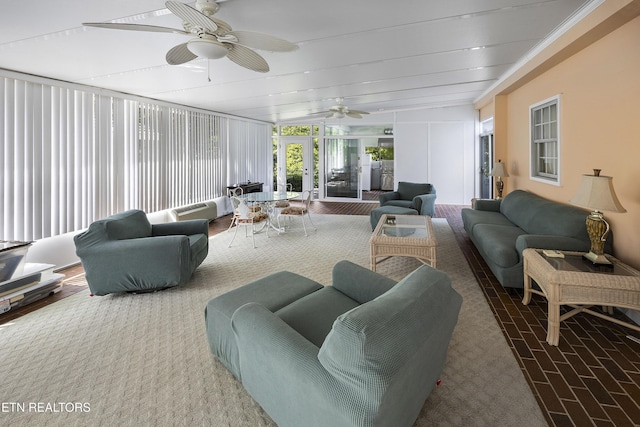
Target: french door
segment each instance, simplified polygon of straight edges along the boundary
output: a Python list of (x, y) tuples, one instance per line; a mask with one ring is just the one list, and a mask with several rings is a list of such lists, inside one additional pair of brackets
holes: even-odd
[(293, 191), (300, 192), (308, 190), (313, 191), (313, 157), (312, 138), (304, 138), (281, 138), (278, 153), (278, 173), (277, 182), (280, 187), (283, 183), (291, 184)]
[(359, 139), (341, 138), (325, 138), (325, 167), (324, 174), (325, 196), (329, 198), (344, 198), (361, 199), (360, 176), (360, 156)]

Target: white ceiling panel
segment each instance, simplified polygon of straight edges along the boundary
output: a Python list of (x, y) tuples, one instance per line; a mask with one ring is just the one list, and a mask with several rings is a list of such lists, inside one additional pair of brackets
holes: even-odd
[(27, 2), (7, 2), (0, 17), (0, 68), (99, 87), (264, 121), (290, 120), (307, 116), (322, 120), (320, 112), (335, 104), (335, 97), (343, 97), (350, 108), (374, 113), (470, 103), (569, 17), (589, 4), (590, 0), (456, 0), (444, 1), (405, 0), (393, 3), (376, 0), (298, 0), (222, 0), (214, 18), (224, 20), (235, 30), (257, 31), (286, 39), (299, 45), (295, 52), (259, 52), (269, 64), (270, 72), (259, 73), (242, 67), (226, 58), (211, 60), (199, 58), (181, 65), (168, 65), (164, 57), (169, 49), (194, 37), (168, 33), (117, 30), (82, 26), (82, 22), (111, 22), (150, 25), (182, 29), (181, 19), (169, 12), (163, 0), (48, 0), (37, 5)]

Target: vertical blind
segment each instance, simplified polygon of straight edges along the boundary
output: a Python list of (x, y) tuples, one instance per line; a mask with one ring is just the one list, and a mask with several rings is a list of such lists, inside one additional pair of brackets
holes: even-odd
[(134, 208), (152, 212), (214, 198), (225, 194), (226, 185), (241, 178), (269, 182), (272, 164), (270, 124), (235, 119), (192, 109), (104, 94), (79, 87), (58, 87), (50, 84), (0, 76), (0, 101), (2, 105), (0, 116), (0, 203), (0, 239), (30, 241), (84, 229), (93, 221), (117, 212)]
[(262, 182), (269, 186), (273, 179), (273, 160), (272, 127), (267, 124), (256, 125), (252, 123), (234, 119), (228, 119), (229, 160), (226, 180), (230, 183), (250, 182)]

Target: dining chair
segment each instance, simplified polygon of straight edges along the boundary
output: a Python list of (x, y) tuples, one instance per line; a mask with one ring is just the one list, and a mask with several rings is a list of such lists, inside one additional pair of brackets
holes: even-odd
[(237, 196), (235, 197), (242, 196), (244, 192), (244, 191), (242, 187), (234, 187), (236, 188), (229, 189), (229, 196)]
[[(244, 191), (241, 187), (236, 187), (228, 190), (228, 195), (232, 203), (233, 212), (233, 215), (231, 223), (230, 223), (227, 231), (231, 230), (231, 229), (235, 223), (235, 222), (237, 215), (237, 207), (238, 209), (237, 202), (237, 197), (242, 196)], [(233, 200), (235, 196), (236, 200)]]
[[(278, 177), (277, 184), (277, 191), (281, 191), (292, 192), (292, 185), (293, 184), (284, 182), (279, 178)], [(290, 204), (289, 200), (280, 200), (275, 202), (274, 207), (274, 208), (279, 209), (285, 208), (290, 206)]]
[[(250, 231), (253, 243), (253, 247), (256, 248), (255, 239), (255, 232), (254, 225), (265, 221), (268, 219), (268, 215), (261, 211), (253, 211), (247, 204), (245, 199), (234, 196), (230, 196), (234, 207), (234, 214), (231, 225), (235, 224), (236, 228), (233, 237), (228, 246), (231, 247), (240, 226), (245, 226), (245, 237), (247, 237), (247, 229), (251, 230)], [(266, 227), (266, 232), (268, 238), (269, 236), (269, 227)]]
[[(301, 218), (305, 236), (308, 236), (305, 221), (305, 215), (310, 223), (314, 230), (317, 230), (311, 219), (309, 210), (311, 199), (312, 192), (309, 190), (305, 190), (302, 194), (301, 200), (299, 204), (292, 204), (288, 207), (281, 210), (278, 215), (278, 224), (280, 228), (280, 218), (283, 217), (285, 221), (290, 220), (295, 217)], [(285, 225), (286, 228), (286, 222)]]
[[(232, 202), (233, 211), (233, 215), (232, 220), (227, 231), (231, 229), (235, 223), (234, 220), (236, 219), (237, 209), (237, 202), (234, 203), (233, 197), (237, 198), (244, 195), (244, 191), (242, 187), (236, 187), (228, 190), (228, 194)], [(262, 210), (259, 205), (248, 205), (250, 212), (258, 212)]]

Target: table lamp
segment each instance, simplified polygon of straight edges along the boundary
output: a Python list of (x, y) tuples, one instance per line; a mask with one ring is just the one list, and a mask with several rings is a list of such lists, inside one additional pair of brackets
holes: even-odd
[(503, 163), (499, 159), (498, 162), (494, 163), (494, 167), (489, 175), (497, 178), (495, 183), (497, 192), (497, 196), (496, 199), (501, 199), (504, 186), (504, 182), (502, 181), (502, 177), (510, 177)]
[(590, 252), (584, 255), (585, 258), (591, 261), (595, 264), (612, 264), (604, 255), (604, 247), (610, 228), (601, 211), (607, 211), (624, 213), (626, 211), (619, 201), (614, 190), (611, 176), (600, 176), (600, 169), (594, 169), (594, 175), (583, 175), (577, 193), (570, 201), (571, 204), (593, 210), (587, 217), (586, 222), (586, 227), (591, 243)]

